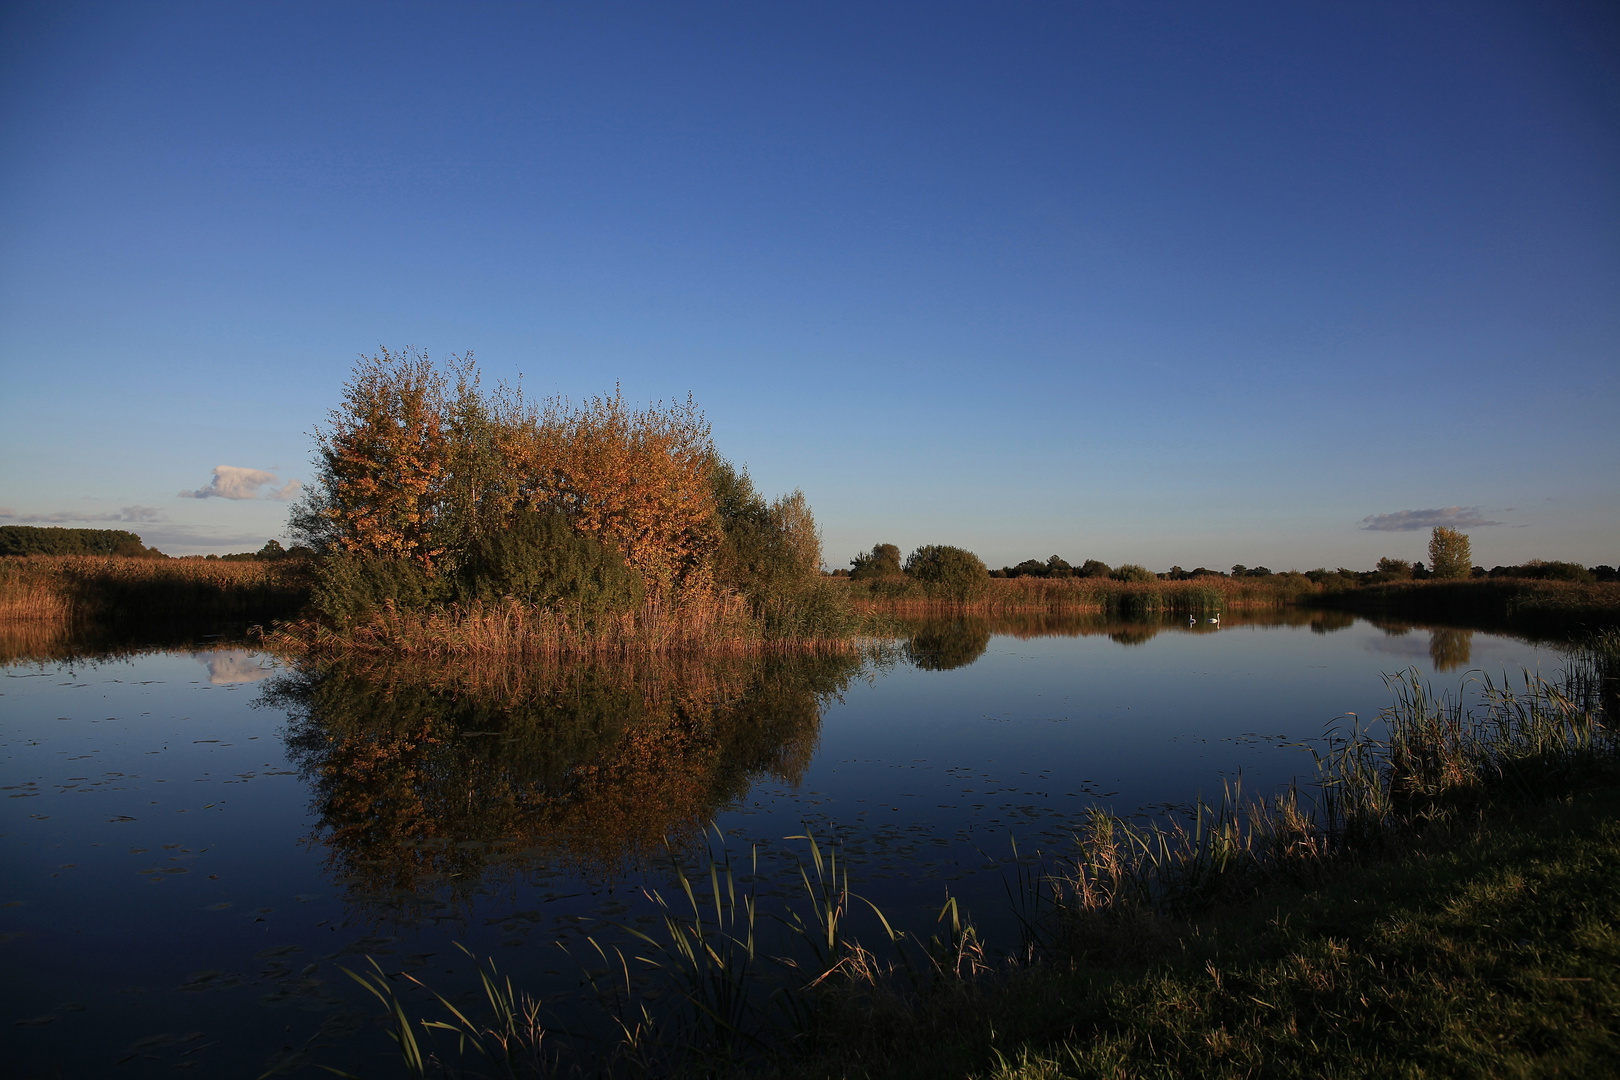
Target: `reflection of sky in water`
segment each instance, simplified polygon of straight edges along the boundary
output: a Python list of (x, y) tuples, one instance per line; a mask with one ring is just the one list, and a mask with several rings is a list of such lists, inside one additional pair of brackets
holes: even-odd
[(258, 682), (275, 674), (275, 668), (267, 658), (258, 653), (243, 649), (230, 649), (193, 654), (195, 659), (204, 664), (208, 672), (210, 685), (219, 686), (244, 684)]
[[(172, 1066), (196, 1061), (200, 1075), (257, 1075), (283, 1047), (318, 1049), (317, 1061), (355, 1071), (388, 1047), (367, 1019), (374, 1007), (339, 971), (371, 954), (456, 993), (468, 972), (453, 945), (460, 942), (559, 1003), (577, 994), (577, 968), (550, 943), (600, 932), (604, 915), (632, 923), (647, 916), (637, 891), (659, 875), (580, 876), (516, 858), (470, 890), (466, 904), (407, 920), (405, 898), (379, 892), (361, 909), (347, 904), (323, 844), (307, 842), (321, 824), (312, 785), (288, 759), (289, 715), (232, 689), (272, 674), (259, 655), (240, 649), (150, 656), (96, 665), (12, 665), (0, 685), (0, 996), (0, 1019), (21, 1070), (97, 1076), (141, 1041), (167, 1035), (117, 1070), (124, 1077), (172, 1075)], [(1060, 847), (1087, 807), (1099, 803), (1125, 814), (1211, 795), (1241, 770), (1245, 791), (1263, 791), (1311, 768), (1306, 746), (1346, 712), (1371, 720), (1390, 699), (1381, 674), (1415, 666), (1440, 689), (1458, 687), (1462, 673), (1434, 676), (1433, 635), (1423, 627), (1398, 637), (1360, 621), (1325, 634), (1300, 626), (1172, 627), (1125, 647), (1104, 635), (930, 642), (931, 671), (905, 665), (851, 685), (821, 718), (811, 761), (798, 783), (761, 778), (716, 816), (733, 852), (755, 845), (782, 875), (766, 886), (766, 910), (791, 891), (786, 872), (802, 845), (783, 841), (805, 829), (843, 837), (855, 888), (925, 935), (945, 896), (957, 896), (995, 942), (1013, 934), (997, 867), (1012, 835), (1028, 846)], [(1475, 632), (1468, 663), (1491, 672), (1560, 668), (1557, 652)], [(494, 716), (457, 744), (498, 743)], [(455, 817), (439, 823), (453, 844)]]

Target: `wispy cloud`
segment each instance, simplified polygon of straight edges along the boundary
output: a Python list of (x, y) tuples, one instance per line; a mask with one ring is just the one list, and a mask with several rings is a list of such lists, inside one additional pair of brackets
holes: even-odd
[(159, 509), (135, 505), (131, 505), (113, 513), (88, 513), (81, 511), (63, 511), (47, 513), (19, 513), (9, 508), (0, 508), (0, 521), (11, 521), (26, 523), (60, 524), (78, 522), (108, 522), (141, 523), (160, 522), (166, 520), (166, 514)]
[(295, 479), (283, 484), (272, 472), (256, 469), (221, 465), (212, 469), (212, 478), (208, 485), (194, 491), (181, 491), (180, 497), (200, 499), (215, 497), (238, 500), (262, 498), (284, 500), (294, 497), (302, 488), (301, 482)]
[(1393, 513), (1368, 516), (1362, 519), (1360, 528), (1370, 531), (1416, 531), (1427, 530), (1437, 526), (1456, 528), (1467, 528), (1500, 525), (1505, 523), (1485, 519), (1479, 507), (1452, 506), (1438, 509), (1405, 510)]

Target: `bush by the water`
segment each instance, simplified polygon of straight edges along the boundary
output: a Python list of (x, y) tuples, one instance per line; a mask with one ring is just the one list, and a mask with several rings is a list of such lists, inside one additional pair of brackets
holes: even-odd
[(923, 586), (930, 597), (958, 602), (970, 602), (984, 595), (989, 585), (988, 569), (977, 555), (964, 549), (948, 545), (923, 545), (914, 550), (908, 557), (904, 567), (906, 575)]
[(562, 513), (520, 512), (507, 529), (475, 539), (461, 565), (457, 589), (459, 599), (495, 602), (509, 596), (528, 605), (563, 608), (591, 621), (602, 615), (630, 613), (641, 605), (646, 591), (640, 575), (628, 567), (617, 551), (573, 530)]
[[(707, 424), (693, 403), (633, 410), (617, 395), (575, 407), (555, 399), (536, 404), (506, 386), (486, 397), (470, 357), (456, 360), (446, 375), (419, 353), (363, 358), (327, 426), (317, 432), (317, 473), (291, 523), (292, 534), (321, 554), (312, 611), (340, 628), (340, 637), (308, 626), (287, 639), (336, 645), (368, 621), (386, 620), (382, 639), (404, 646), (414, 618), (427, 648), (467, 649), (470, 633), (483, 652), (505, 628), (543, 652), (600, 624), (626, 617), (645, 626), (615, 625), (611, 634), (618, 642), (690, 642), (711, 630), (729, 642), (849, 638), (856, 624), (845, 594), (821, 579), (819, 531), (802, 492), (767, 501), (713, 446)], [(749, 631), (736, 623), (743, 604), (754, 625)]]

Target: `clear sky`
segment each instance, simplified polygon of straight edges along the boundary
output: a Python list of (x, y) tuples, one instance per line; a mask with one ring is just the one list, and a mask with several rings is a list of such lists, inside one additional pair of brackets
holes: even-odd
[(473, 350), (489, 383), (522, 375), (529, 392), (667, 399), (696, 395), (721, 447), (769, 493), (802, 487), (818, 514), (831, 567), (877, 542), (962, 544), (995, 565), (1049, 555), (1182, 566), (1369, 567), (1382, 554), (1422, 559), (1430, 523), (1460, 522), (1485, 566), (1537, 557), (1620, 564), (1620, 19), (1613, 5), (1457, 3), (669, 4), (6, 4), (0, 8), (0, 514), (5, 522), (130, 528), (172, 554), (252, 549), (283, 531), (289, 482), (309, 477), (310, 430), (335, 403), (357, 354), (416, 346), (438, 357)]

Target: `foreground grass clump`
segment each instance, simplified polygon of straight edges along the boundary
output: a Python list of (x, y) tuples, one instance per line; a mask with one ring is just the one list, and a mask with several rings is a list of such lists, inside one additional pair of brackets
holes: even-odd
[(819, 1037), (837, 1049), (781, 1072), (790, 1076), (907, 1077), (973, 1076), (1009, 1080), (1108, 1077), (1609, 1076), (1620, 1047), (1620, 883), (1611, 872), (1620, 856), (1620, 790), (1609, 786), (1534, 809), (1492, 813), (1414, 844), (1398, 855), (1343, 865), (1314, 887), (1280, 884), (1264, 901), (1213, 910), (1180, 923), (1139, 917), (1118, 926), (1089, 953), (1015, 972), (994, 988), (966, 990), (918, 1010), (895, 1007), (883, 1019), (851, 1012), (834, 1016)]
[(291, 616), (308, 600), (311, 582), (309, 566), (301, 561), (255, 563), (194, 559), (159, 559), (112, 556), (35, 556), (0, 558), (0, 622), (44, 621), (64, 623), (85, 622), (115, 623), (138, 620), (151, 623), (180, 619), (267, 620)]

